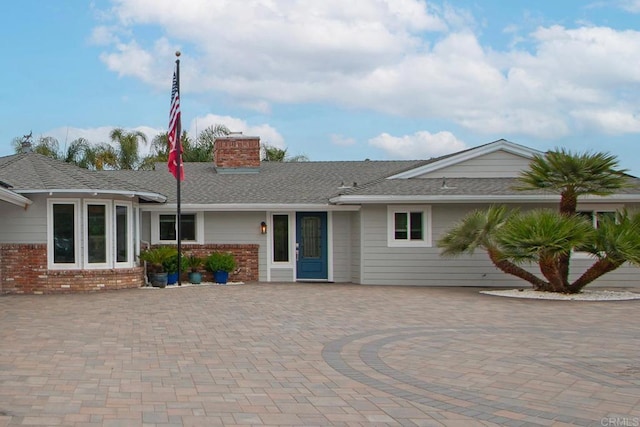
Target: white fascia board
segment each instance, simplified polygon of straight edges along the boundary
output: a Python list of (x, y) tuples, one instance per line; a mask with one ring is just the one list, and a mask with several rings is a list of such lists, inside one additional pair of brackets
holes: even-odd
[[(543, 195), (513, 195), (434, 195), (412, 196), (340, 196), (329, 200), (333, 203), (340, 204), (383, 204), (388, 203), (392, 204), (403, 203), (464, 203), (468, 202), (473, 203), (498, 203), (511, 202), (515, 203), (558, 202), (561, 196), (555, 194)], [(598, 202), (640, 203), (640, 194), (618, 194), (620, 195), (598, 196), (583, 196), (579, 197), (579, 203), (583, 203), (587, 201)]]
[[(305, 211), (309, 212), (324, 211), (356, 211), (361, 208), (358, 206), (315, 204), (187, 204), (181, 203), (181, 210), (190, 211), (231, 211), (235, 212), (242, 211), (251, 211), (255, 212), (268, 211)], [(161, 205), (140, 206), (141, 211), (146, 211), (148, 212), (173, 210), (177, 209), (177, 203), (169, 203)]]
[(438, 161), (388, 177), (387, 179), (406, 179), (418, 176), (444, 168), (497, 151), (501, 150), (530, 159), (537, 155), (543, 154), (542, 152), (503, 140), (489, 144), (454, 155), (445, 159)]
[(19, 206), (25, 208), (33, 202), (31, 200), (12, 191), (4, 188), (0, 188), (0, 200)]
[(140, 191), (132, 190), (134, 191), (116, 190), (92, 189), (48, 189), (44, 190), (40, 189), (41, 190), (20, 190), (19, 193), (24, 194), (47, 194), (51, 195), (56, 194), (78, 194), (101, 195), (120, 195), (132, 198), (136, 196), (148, 200), (162, 203), (166, 201), (166, 196), (158, 193)]

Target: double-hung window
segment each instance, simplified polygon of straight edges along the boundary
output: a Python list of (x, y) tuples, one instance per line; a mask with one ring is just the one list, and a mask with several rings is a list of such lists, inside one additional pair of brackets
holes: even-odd
[[(163, 243), (168, 244), (177, 242), (177, 215), (174, 213), (161, 213), (153, 212), (151, 217), (152, 221), (152, 243), (155, 244)], [(203, 217), (203, 213), (181, 213), (181, 241), (189, 243), (203, 243), (203, 236), (204, 232)]]
[(408, 205), (404, 206), (389, 206), (387, 210), (388, 247), (428, 247), (432, 245), (431, 238), (431, 207), (422, 205)]

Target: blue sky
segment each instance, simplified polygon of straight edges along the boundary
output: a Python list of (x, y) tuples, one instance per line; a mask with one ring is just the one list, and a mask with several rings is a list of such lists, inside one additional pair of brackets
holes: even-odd
[(234, 131), (260, 136), (263, 142), (284, 148), (292, 155), (304, 154), (312, 160), (410, 159), (434, 157), (503, 138), (541, 150), (563, 147), (576, 151), (608, 151), (618, 156), (623, 167), (640, 176), (640, 144), (640, 0), (580, 1), (458, 0), (454, 2), (407, 0), (325, 0), (318, 2), (298, 0), (257, 0), (250, 2), (214, 0), (99, 0), (94, 2), (23, 0), (2, 5), (4, 21), (0, 31), (5, 44), (0, 105), (4, 125), (0, 129), (0, 155), (12, 154), (11, 140), (25, 134), (56, 137), (62, 145), (81, 136), (95, 143), (108, 141), (108, 132), (115, 127), (141, 130), (152, 137), (167, 127), (171, 80), (176, 50), (181, 50), (182, 102), (183, 125), (192, 135), (213, 124), (224, 124)]

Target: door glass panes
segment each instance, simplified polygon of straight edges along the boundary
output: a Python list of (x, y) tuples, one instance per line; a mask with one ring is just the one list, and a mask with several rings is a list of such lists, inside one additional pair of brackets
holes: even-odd
[(408, 217), (407, 213), (403, 212), (397, 212), (394, 214), (395, 234), (395, 240), (406, 240), (408, 237)]
[(289, 228), (288, 224), (289, 222), (288, 215), (273, 215), (273, 262), (289, 262)]
[(307, 217), (302, 218), (302, 237), (303, 241), (302, 248), (302, 256), (305, 258), (320, 258), (321, 254), (321, 219), (318, 217)]
[(75, 264), (75, 230), (74, 205), (70, 204), (55, 204), (53, 207), (53, 244), (54, 248), (53, 255), (54, 263), (66, 263)]
[(106, 205), (87, 205), (87, 245), (88, 263), (106, 263), (107, 259), (106, 230)]
[(128, 262), (128, 210), (127, 206), (116, 206), (116, 262)]

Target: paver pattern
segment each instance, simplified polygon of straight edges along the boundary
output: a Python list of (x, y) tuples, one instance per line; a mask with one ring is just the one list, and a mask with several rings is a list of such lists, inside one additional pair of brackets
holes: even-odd
[(254, 425), (331, 426), (555, 426), (576, 425), (613, 427), (640, 425), (640, 301), (596, 302), (523, 300), (484, 295), (472, 288), (427, 288), (362, 286), (345, 284), (264, 284), (207, 286), (166, 289), (140, 289), (91, 294), (0, 297), (0, 426), (247, 426)]

